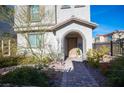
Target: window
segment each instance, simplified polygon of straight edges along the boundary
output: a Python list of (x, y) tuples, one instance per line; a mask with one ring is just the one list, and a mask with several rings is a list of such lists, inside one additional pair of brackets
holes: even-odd
[(95, 43), (98, 42), (100, 42), (100, 37), (96, 37), (95, 39)]
[(75, 5), (75, 8), (85, 7), (85, 5)]
[(69, 5), (62, 5), (61, 9), (67, 9), (72, 7)]
[(112, 35), (111, 35), (107, 37), (107, 40), (110, 41), (112, 40)]
[(39, 5), (31, 5), (30, 8), (30, 20), (33, 21), (40, 21), (40, 9)]
[(29, 44), (29, 46), (33, 48), (35, 48), (42, 47), (43, 43), (43, 35), (41, 34), (42, 35), (38, 34), (30, 34), (28, 35), (29, 41), (30, 46)]

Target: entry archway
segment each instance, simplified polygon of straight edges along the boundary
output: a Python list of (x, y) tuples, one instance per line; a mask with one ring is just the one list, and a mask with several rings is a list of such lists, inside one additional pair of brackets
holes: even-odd
[(68, 57), (82, 57), (83, 55), (84, 50), (85, 52), (84, 47), (84, 43), (85, 45), (84, 39), (81, 34), (81, 33), (74, 31), (72, 31), (68, 33), (64, 36), (64, 42), (63, 43), (64, 47), (64, 51), (65, 59)]

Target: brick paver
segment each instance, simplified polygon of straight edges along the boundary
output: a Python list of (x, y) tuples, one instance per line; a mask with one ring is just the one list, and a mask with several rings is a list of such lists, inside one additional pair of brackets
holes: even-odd
[(86, 68), (83, 62), (75, 61), (72, 60), (74, 59), (70, 59), (68, 58), (65, 62), (64, 72), (63, 75), (61, 85), (61, 87), (98, 87), (99, 86), (95, 80)]

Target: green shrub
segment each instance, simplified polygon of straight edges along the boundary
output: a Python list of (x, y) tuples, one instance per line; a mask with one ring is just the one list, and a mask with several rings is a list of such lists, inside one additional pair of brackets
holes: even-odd
[(99, 65), (99, 57), (97, 51), (94, 49), (90, 49), (87, 53), (87, 59), (89, 64), (94, 67), (98, 67)]
[(99, 56), (99, 57), (103, 57), (104, 55), (108, 54), (110, 49), (109, 48), (109, 47), (102, 45), (104, 46), (102, 46), (97, 49), (96, 49)]
[(18, 63), (19, 57), (1, 57), (0, 60), (0, 68), (12, 66), (18, 65)]
[(34, 64), (38, 62), (36, 59), (37, 58), (32, 57), (28, 57), (27, 55), (27, 57), (23, 56), (9, 56), (5, 57), (1, 57), (0, 60), (0, 68), (14, 66), (19, 65), (30, 64)]
[(111, 65), (107, 73), (108, 83), (109, 81), (110, 86), (124, 86), (124, 57), (119, 57), (115, 58), (115, 59), (111, 61)]
[(34, 56), (20, 56), (20, 59), (18, 60), (19, 62), (19, 64), (35, 64), (39, 62)]
[(107, 74), (108, 80), (108, 82), (110, 86), (123, 87), (124, 85), (124, 70), (120, 71), (122, 70), (112, 70), (114, 71), (109, 71), (108, 76)]
[(79, 47), (77, 50), (77, 54), (80, 55), (81, 55), (81, 52)]
[(109, 52), (109, 48), (105, 46), (102, 46), (97, 49), (89, 49), (89, 51), (87, 53), (87, 59), (89, 64), (94, 67), (99, 67), (99, 63), (100, 59), (101, 58), (106, 54)]
[(45, 73), (44, 73), (37, 69), (32, 67), (20, 67), (22, 68), (18, 68), (13, 71), (10, 72), (2, 76), (1, 75), (1, 79), (0, 83), (4, 84), (8, 83), (13, 85), (24, 86), (39, 86), (44, 87), (48, 86), (48, 78)]
[(44, 56), (42, 59), (42, 63), (47, 65), (48, 64), (52, 62), (52, 59), (48, 56)]
[(35, 56), (9, 56), (5, 57), (0, 57), (0, 68), (13, 66), (20, 65), (34, 64), (39, 64), (40, 63), (46, 65), (50, 64), (52, 61), (52, 60), (49, 56), (45, 56), (42, 58), (43, 59), (39, 61)]

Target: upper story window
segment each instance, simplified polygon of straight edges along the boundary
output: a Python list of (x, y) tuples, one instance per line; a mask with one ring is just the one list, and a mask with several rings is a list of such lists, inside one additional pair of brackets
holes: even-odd
[(61, 9), (68, 9), (72, 7), (69, 5), (62, 5)]
[(85, 7), (85, 5), (75, 5), (74, 7), (76, 8)]
[(39, 5), (31, 5), (30, 8), (30, 20), (33, 21), (40, 21), (40, 9)]

